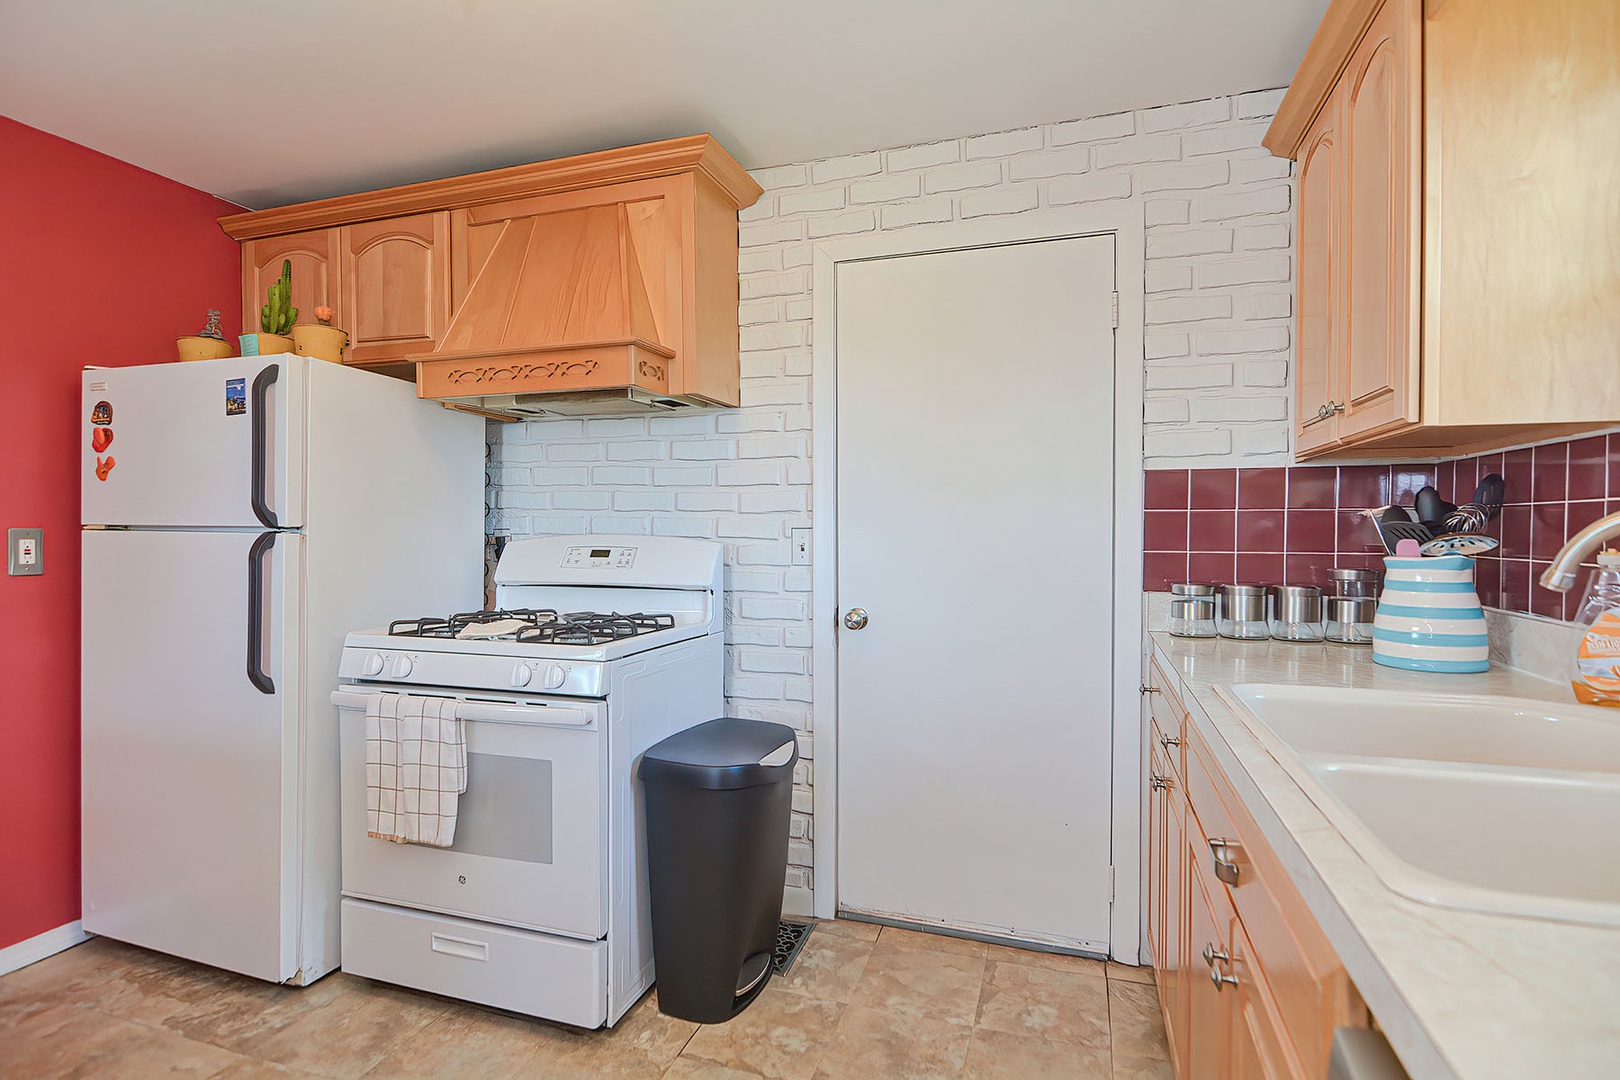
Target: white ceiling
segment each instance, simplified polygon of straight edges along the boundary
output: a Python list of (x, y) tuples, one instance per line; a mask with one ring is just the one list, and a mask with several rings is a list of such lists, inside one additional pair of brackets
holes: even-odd
[(254, 0), (0, 0), (0, 113), (253, 208), (708, 131), (747, 168), (759, 167), (1285, 85), (1298, 63), (1328, 0)]

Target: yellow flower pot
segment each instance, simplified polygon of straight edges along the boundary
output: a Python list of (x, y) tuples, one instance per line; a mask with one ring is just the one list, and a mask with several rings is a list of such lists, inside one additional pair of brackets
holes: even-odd
[(345, 330), (319, 323), (311, 324), (300, 324), (293, 325), (292, 336), (295, 353), (335, 363), (342, 363), (342, 351), (348, 344), (348, 336)]
[(194, 361), (224, 358), (234, 355), (231, 346), (224, 339), (196, 335), (177, 337), (176, 342), (180, 361)]

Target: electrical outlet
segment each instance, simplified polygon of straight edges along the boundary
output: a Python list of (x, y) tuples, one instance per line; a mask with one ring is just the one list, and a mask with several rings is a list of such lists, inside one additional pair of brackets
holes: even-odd
[(8, 530), (8, 573), (12, 576), (22, 576), (39, 575), (43, 573), (42, 528), (13, 528)]
[(811, 565), (811, 530), (808, 526), (790, 529), (791, 547), (791, 565)]

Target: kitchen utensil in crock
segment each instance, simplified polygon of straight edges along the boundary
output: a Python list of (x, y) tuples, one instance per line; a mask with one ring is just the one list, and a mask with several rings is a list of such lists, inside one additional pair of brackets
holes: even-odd
[(1446, 531), (1441, 528), (1448, 517), (1459, 508), (1443, 499), (1431, 484), (1419, 490), (1415, 496), (1414, 513), (1417, 520), (1434, 532)]
[(1499, 474), (1490, 474), (1481, 481), (1471, 502), (1455, 509), (1448, 517), (1444, 524), (1443, 533), (1476, 533), (1482, 531), (1488, 522), (1500, 512), (1505, 494), (1505, 482)]
[(1498, 539), (1478, 533), (1462, 532), (1444, 534), (1420, 545), (1421, 554), (1427, 556), (1439, 556), (1453, 554), (1468, 556), (1476, 556), (1494, 550), (1501, 545)]

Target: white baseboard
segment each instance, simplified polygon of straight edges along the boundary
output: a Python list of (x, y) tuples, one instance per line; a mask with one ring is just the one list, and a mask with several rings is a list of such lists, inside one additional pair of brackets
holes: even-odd
[(814, 894), (812, 889), (796, 886), (787, 886), (784, 890), (783, 915), (798, 919), (814, 917)]
[(27, 966), (80, 943), (92, 936), (83, 930), (81, 921), (76, 920), (12, 945), (0, 950), (0, 976)]

